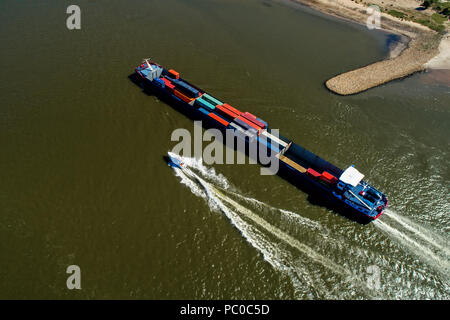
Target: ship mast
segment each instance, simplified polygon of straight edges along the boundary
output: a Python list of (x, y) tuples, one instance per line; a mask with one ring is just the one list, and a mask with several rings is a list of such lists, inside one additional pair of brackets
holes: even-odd
[(144, 59), (143, 59), (146, 64), (147, 62), (147, 64), (151, 71), (153, 71), (153, 69), (151, 65), (148, 60), (151, 58), (146, 58)]

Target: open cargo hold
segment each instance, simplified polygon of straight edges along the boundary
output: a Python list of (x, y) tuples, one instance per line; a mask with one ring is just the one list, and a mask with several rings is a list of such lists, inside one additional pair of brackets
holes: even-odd
[(226, 108), (221, 105), (217, 105), (216, 108), (216, 112), (217, 112), (227, 118), (231, 120), (232, 120), (238, 117), (239, 115)]
[(205, 92), (202, 96), (202, 98), (211, 104), (215, 106), (218, 105), (222, 105), (223, 103), (217, 99), (213, 97), (206, 93)]
[(263, 135), (267, 138), (273, 141), (283, 147), (286, 147), (288, 144), (277, 137), (273, 135), (266, 130), (262, 130), (264, 131), (261, 131), (261, 135)]
[(302, 173), (306, 173), (307, 170), (303, 167), (291, 160), (283, 155), (280, 155), (279, 157), (280, 161), (282, 161), (289, 165), (291, 167), (297, 170)]
[(211, 104), (204, 100), (200, 97), (195, 100), (195, 103), (204, 108), (212, 111), (215, 109), (215, 106)]
[(222, 106), (225, 108), (238, 115), (240, 115), (242, 112), (237, 109), (226, 103), (225, 102)]
[(340, 177), (343, 171), (335, 166), (309, 151), (295, 143), (291, 142), (286, 149), (283, 155), (306, 168), (312, 168), (317, 171), (320, 172), (326, 171), (337, 177)]
[(250, 121), (255, 124), (259, 127), (263, 129), (266, 127), (266, 124), (258, 120), (258, 118), (252, 114), (248, 112), (245, 112), (240, 116)]
[(212, 118), (226, 127), (229, 125), (229, 122), (226, 121), (222, 118), (216, 114), (214, 113), (209, 113), (208, 115)]

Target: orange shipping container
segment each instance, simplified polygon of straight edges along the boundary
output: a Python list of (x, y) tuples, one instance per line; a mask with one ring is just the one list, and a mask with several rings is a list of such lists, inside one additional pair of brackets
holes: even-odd
[(221, 105), (217, 105), (216, 107), (216, 111), (222, 115), (228, 118), (233, 119), (239, 116), (239, 115), (235, 113)]
[(174, 95), (179, 98), (185, 102), (189, 103), (193, 101), (195, 99), (191, 98), (187, 97), (187, 96), (180, 92), (176, 90), (173, 90)]
[(338, 179), (336, 177), (329, 173), (325, 171), (324, 171), (320, 177), (321, 180), (326, 182), (328, 183), (332, 183), (337, 182)]
[(240, 115), (242, 112), (233, 107), (226, 103), (224, 103), (223, 106), (224, 107), (229, 110), (233, 112), (238, 115)]
[(171, 76), (176, 79), (179, 79), (180, 76), (179, 73), (172, 69), (171, 69), (168, 71)]
[(212, 118), (214, 119), (225, 126), (226, 127), (228, 126), (229, 122), (226, 121), (217, 115), (213, 113), (209, 113), (208, 115)]

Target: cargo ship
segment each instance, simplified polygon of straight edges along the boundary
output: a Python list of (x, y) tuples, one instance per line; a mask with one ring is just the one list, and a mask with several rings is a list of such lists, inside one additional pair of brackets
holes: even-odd
[(149, 59), (145, 59), (142, 64), (136, 67), (133, 76), (133, 81), (138, 84), (146, 91), (156, 96), (194, 119), (202, 120), (204, 125), (222, 130), (232, 130), (236, 139), (243, 139), (245, 143), (256, 142), (258, 146), (264, 145), (279, 162), (278, 174), (323, 203), (327, 207), (353, 220), (364, 224), (379, 218), (387, 206), (388, 200), (384, 194), (363, 180), (364, 176), (352, 165), (344, 170), (339, 168), (290, 140), (273, 132), (267, 122), (249, 112), (243, 112), (227, 103), (221, 101), (210, 94), (181, 78), (179, 73), (172, 69), (167, 69)]

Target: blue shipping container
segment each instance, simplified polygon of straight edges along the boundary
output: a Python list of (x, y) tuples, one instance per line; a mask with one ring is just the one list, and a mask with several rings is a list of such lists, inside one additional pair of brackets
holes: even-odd
[(198, 110), (202, 112), (203, 114), (208, 115), (209, 115), (210, 111), (209, 111), (205, 109), (200, 107)]
[(182, 91), (195, 97), (196, 97), (199, 95), (199, 91), (186, 83), (183, 81), (179, 79), (170, 79), (174, 84), (174, 85)]

